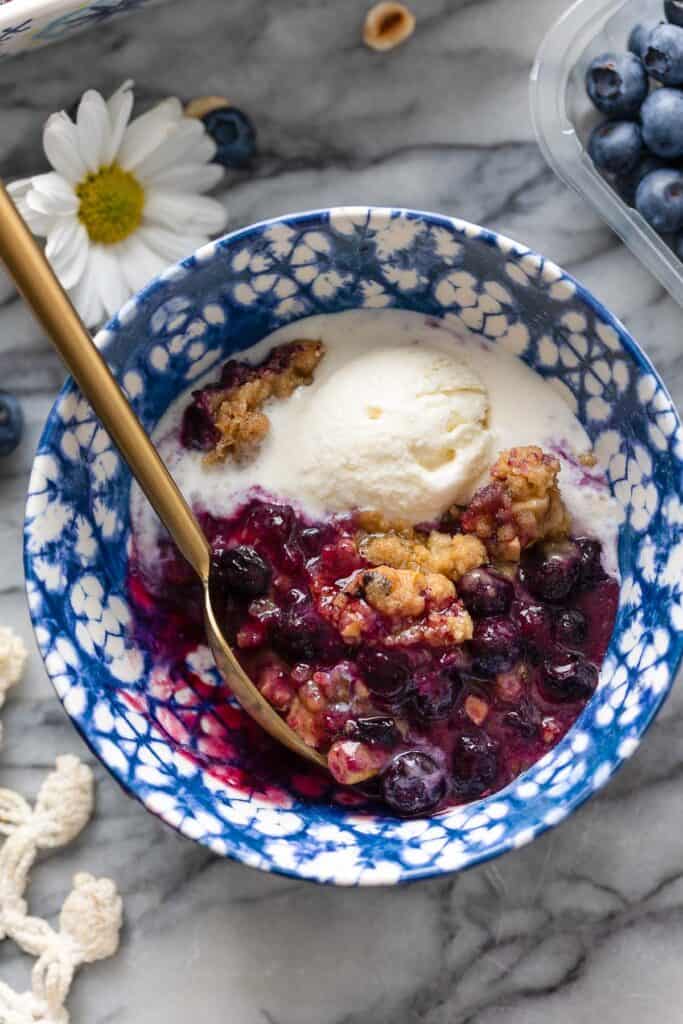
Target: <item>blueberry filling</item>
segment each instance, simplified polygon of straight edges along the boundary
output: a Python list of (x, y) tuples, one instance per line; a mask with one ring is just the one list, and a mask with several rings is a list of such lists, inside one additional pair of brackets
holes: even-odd
[[(593, 694), (616, 613), (618, 585), (604, 572), (600, 542), (587, 537), (535, 545), (524, 552), (519, 566), (509, 565), (504, 574), (489, 564), (468, 571), (455, 582), (456, 605), (471, 615), (471, 639), (452, 645), (413, 639), (408, 621), (404, 633), (366, 601), (363, 579), (375, 578), (355, 543), (358, 527), (353, 515), (318, 523), (305, 522), (290, 506), (254, 499), (226, 520), (200, 513), (201, 524), (213, 546), (212, 580), (225, 628), (242, 663), (268, 700), (308, 742), (322, 750), (334, 749), (360, 799), (381, 800), (391, 812), (404, 816), (421, 815), (485, 796), (508, 784), (563, 737)], [(328, 799), (331, 785), (285, 755), (231, 704), (228, 687), (208, 685), (194, 659), (203, 642), (201, 592), (179, 556), (168, 546), (157, 568), (162, 577), (152, 586), (133, 557), (128, 581), (140, 642), (168, 667), (159, 693), (146, 709), (184, 754), (231, 784), (268, 791), (284, 782), (307, 799)], [(209, 732), (187, 702), (189, 696), (212, 714)], [(428, 597), (423, 617), (431, 615)], [(361, 621), (362, 639), (354, 632)]]

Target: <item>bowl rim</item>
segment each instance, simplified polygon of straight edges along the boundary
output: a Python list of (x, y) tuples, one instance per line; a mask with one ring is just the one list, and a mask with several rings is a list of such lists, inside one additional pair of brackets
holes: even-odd
[[(459, 218), (406, 207), (354, 206), (324, 207), (266, 218), (222, 235), (164, 269), (128, 300), (97, 332), (94, 340), (105, 356), (107, 349), (133, 312), (162, 286), (184, 278), (186, 271), (213, 260), (220, 250), (273, 225), (292, 224), (302, 227), (332, 214), (344, 216), (405, 216), (447, 229), (466, 239), (472, 238), (492, 246), (504, 244), (506, 255), (516, 261), (529, 257), (541, 259), (544, 266), (556, 270), (572, 285), (579, 300), (618, 335), (620, 349), (626, 351), (640, 368), (653, 377), (670, 404), (680, 429), (681, 417), (668, 389), (648, 356), (619, 319), (577, 279), (551, 260), (503, 234)], [(346, 887), (401, 885), (467, 870), (525, 845), (559, 824), (603, 788), (637, 749), (671, 692), (683, 661), (682, 650), (671, 670), (667, 686), (653, 697), (647, 716), (643, 718), (628, 750), (616, 752), (598, 785), (587, 780), (577, 793), (559, 802), (557, 813), (538, 819), (527, 836), (520, 830), (508, 832), (485, 849), (469, 853), (465, 862), (452, 868), (434, 865), (405, 865), (400, 877), (341, 875), (304, 874), (296, 867), (285, 867), (239, 847), (227, 847), (222, 856), (262, 871), (313, 883)], [(78, 718), (70, 713), (56, 683), (57, 673), (44, 666), (64, 711), (90, 750), (127, 796), (134, 798), (149, 812), (184, 837), (209, 847), (208, 836), (197, 837), (150, 802), (123, 777), (123, 770), (105, 759)], [(67, 376), (51, 407), (39, 439), (29, 480), (28, 501), (30, 497), (38, 454), (53, 431), (59, 405), (73, 387), (72, 376)], [(42, 625), (42, 614), (31, 605), (29, 572), (33, 555), (28, 549), (25, 514), (24, 524), (23, 561), (29, 613), (37, 645), (45, 662), (38, 633)], [(523, 772), (506, 787), (478, 801), (449, 808), (444, 815), (504, 799), (506, 792), (525, 777)], [(438, 825), (443, 815), (436, 816), (424, 820)], [(682, 477), (678, 485), (678, 495), (683, 497)], [(580, 717), (567, 734), (576, 728)]]

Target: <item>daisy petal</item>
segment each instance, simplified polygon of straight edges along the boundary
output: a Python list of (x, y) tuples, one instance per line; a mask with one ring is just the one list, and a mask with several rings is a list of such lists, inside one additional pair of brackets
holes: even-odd
[(51, 264), (64, 288), (68, 290), (76, 286), (83, 274), (88, 260), (89, 242), (86, 230), (76, 218), (62, 218), (49, 233), (45, 250), (45, 255)]
[(117, 246), (92, 246), (90, 255), (93, 271), (93, 276), (97, 283), (100, 295), (107, 317), (113, 316), (124, 303), (130, 295), (130, 290), (127, 285), (123, 272), (120, 256), (116, 254)]
[(167, 263), (175, 262), (189, 255), (208, 241), (206, 235), (194, 234), (180, 234), (174, 231), (154, 225), (143, 225), (139, 230), (139, 237), (150, 249), (161, 257)]
[(115, 160), (130, 118), (134, 100), (132, 88), (134, 84), (132, 80), (127, 80), (110, 98), (107, 103), (110, 125), (110, 137), (106, 148), (105, 163), (110, 164)]
[(149, 182), (149, 186), (153, 188), (157, 187), (170, 191), (191, 191), (199, 193), (206, 191), (212, 188), (222, 180), (225, 171), (219, 164), (182, 163), (177, 166), (165, 168), (155, 175)]
[(124, 277), (131, 292), (137, 292), (142, 288), (166, 266), (166, 261), (153, 251), (141, 240), (139, 232), (122, 243), (119, 250), (121, 255), (121, 265)]
[(25, 196), (32, 186), (33, 182), (33, 178), (25, 178), (23, 179), (18, 179), (14, 182), (8, 183), (6, 187), (9, 194), (15, 203), (16, 204), (17, 200)]
[(81, 98), (77, 115), (77, 129), (80, 153), (90, 173), (96, 173), (104, 163), (110, 136), (110, 125), (108, 108), (102, 96), (96, 91), (91, 89), (86, 91)]
[(206, 133), (202, 122), (195, 118), (186, 118), (178, 124), (156, 148), (137, 164), (136, 174), (143, 183), (149, 181), (153, 175), (159, 171), (182, 162), (183, 158), (191, 156), (195, 163), (202, 158), (194, 155), (199, 147)]
[(131, 171), (160, 145), (182, 118), (182, 106), (177, 98), (169, 98), (149, 111), (133, 120), (126, 128), (118, 155), (118, 162), (123, 169)]
[(210, 235), (221, 231), (226, 222), (227, 212), (217, 200), (204, 196), (154, 189), (149, 193), (144, 210), (144, 220), (152, 222), (181, 232), (188, 231), (195, 233)]
[(88, 259), (81, 279), (70, 292), (73, 302), (87, 327), (92, 327), (101, 323), (104, 318), (104, 306), (98, 290), (92, 261)]
[(77, 213), (79, 202), (73, 192), (69, 194), (57, 190), (48, 192), (44, 192), (34, 188), (26, 196), (26, 204), (33, 211), (49, 216), (57, 216)]
[(63, 111), (50, 116), (47, 121), (43, 133), (43, 146), (47, 157), (52, 167), (70, 183), (75, 185), (87, 174), (87, 167), (80, 154), (77, 128)]

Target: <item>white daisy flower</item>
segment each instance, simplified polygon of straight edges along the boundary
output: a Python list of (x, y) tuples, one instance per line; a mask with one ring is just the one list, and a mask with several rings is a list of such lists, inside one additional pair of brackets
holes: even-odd
[(185, 117), (179, 100), (171, 97), (130, 122), (133, 100), (132, 82), (126, 82), (107, 101), (97, 92), (89, 89), (80, 100), (75, 124), (64, 111), (49, 116), (43, 132), (44, 151), (54, 171), (15, 182), (8, 189), (33, 233), (46, 239), (45, 254), (87, 325), (92, 327), (116, 312), (127, 299), (167, 265), (191, 253), (224, 227), (227, 213), (217, 200), (201, 195), (222, 179), (222, 168), (211, 162), (216, 147), (200, 119)]

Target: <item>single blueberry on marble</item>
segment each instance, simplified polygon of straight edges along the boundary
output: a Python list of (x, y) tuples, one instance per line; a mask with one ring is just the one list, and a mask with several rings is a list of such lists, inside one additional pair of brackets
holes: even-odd
[(9, 393), (0, 391), (0, 456), (6, 456), (12, 453), (19, 445), (23, 431), (23, 414), (21, 406), (17, 398)]
[(214, 161), (229, 167), (239, 167), (249, 162), (254, 155), (256, 148), (256, 133), (252, 121), (244, 112), (234, 106), (224, 106), (210, 111), (202, 117), (202, 121), (217, 147)]

